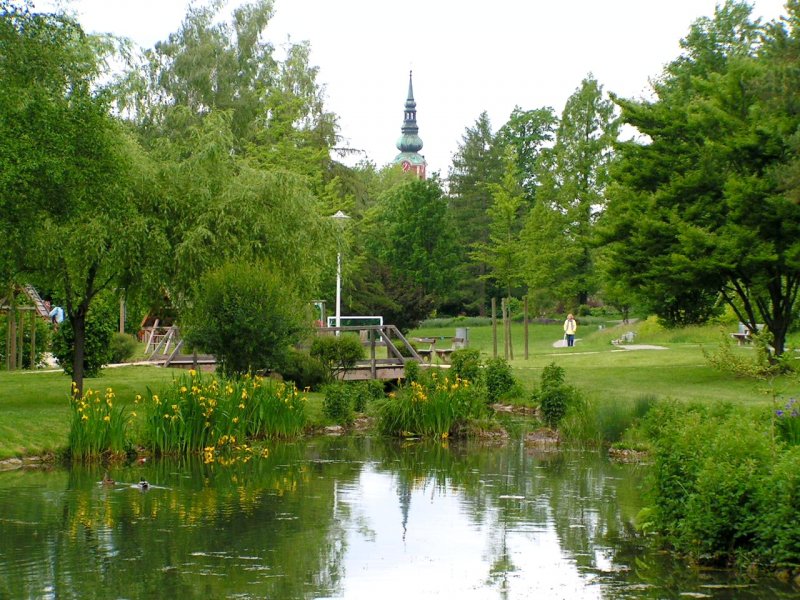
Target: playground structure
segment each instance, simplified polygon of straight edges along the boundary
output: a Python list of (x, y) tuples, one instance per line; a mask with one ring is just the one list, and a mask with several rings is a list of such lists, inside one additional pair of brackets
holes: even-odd
[[(36, 365), (36, 321), (40, 318), (46, 321), (49, 319), (49, 310), (40, 296), (33, 286), (27, 284), (14, 287), (9, 295), (0, 300), (0, 312), (7, 314), (7, 322), (5, 346), (5, 366), (8, 371), (23, 368), (26, 336), (26, 326), (29, 330), (28, 336), (30, 340), (29, 349), (29, 366), (34, 369)], [(21, 298), (23, 303), (18, 303)]]

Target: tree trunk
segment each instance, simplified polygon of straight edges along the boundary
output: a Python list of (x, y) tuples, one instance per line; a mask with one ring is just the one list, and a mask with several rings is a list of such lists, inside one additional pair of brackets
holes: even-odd
[(84, 362), (86, 334), (86, 316), (85, 311), (79, 310), (76, 314), (70, 317), (71, 325), (73, 329), (74, 342), (73, 363), (73, 383), (74, 381), (73, 394), (76, 396), (83, 396)]

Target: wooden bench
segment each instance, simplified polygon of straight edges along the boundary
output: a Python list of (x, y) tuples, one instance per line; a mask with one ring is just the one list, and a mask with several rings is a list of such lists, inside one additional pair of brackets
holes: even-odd
[(749, 331), (742, 333), (730, 333), (731, 337), (737, 341), (737, 345), (742, 346), (752, 341), (752, 339)]
[[(730, 334), (731, 337), (736, 340), (738, 346), (742, 346), (748, 343), (752, 342), (752, 331), (749, 327), (742, 323), (739, 323), (739, 331)], [(757, 324), (757, 331), (761, 331), (765, 324)]]
[(435, 349), (435, 352), (441, 361), (445, 363), (449, 363), (450, 355), (455, 351), (464, 348), (464, 342), (463, 338), (454, 337), (452, 340), (452, 344), (450, 348), (439, 348)]
[(412, 338), (413, 342), (421, 344), (428, 344), (428, 348), (417, 348), (416, 351), (426, 362), (431, 363), (434, 352), (434, 347), (436, 342), (436, 338)]

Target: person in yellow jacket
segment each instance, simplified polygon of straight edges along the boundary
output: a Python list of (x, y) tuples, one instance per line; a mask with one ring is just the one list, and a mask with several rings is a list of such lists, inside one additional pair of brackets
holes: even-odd
[(573, 314), (569, 313), (565, 321), (563, 326), (567, 342), (567, 347), (573, 347), (575, 340), (575, 334), (577, 330), (577, 323), (574, 318)]

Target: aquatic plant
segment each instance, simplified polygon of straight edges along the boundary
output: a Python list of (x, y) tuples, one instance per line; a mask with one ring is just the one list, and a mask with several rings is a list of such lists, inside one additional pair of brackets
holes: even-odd
[(71, 423), (68, 441), (69, 454), (73, 460), (83, 460), (101, 457), (105, 455), (123, 453), (126, 447), (126, 434), (129, 417), (122, 407), (115, 406), (115, 395), (111, 387), (103, 391), (88, 389), (82, 395), (78, 395), (75, 383), (73, 383), (73, 389), (70, 397)]
[(192, 370), (174, 381), (171, 386), (157, 394), (148, 391), (148, 400), (137, 396), (136, 402), (142, 405), (144, 416), (143, 443), (155, 453), (181, 453), (198, 452), (210, 447), (215, 447), (224, 436), (240, 440), (266, 438), (285, 438), (297, 436), (305, 425), (304, 399), (294, 385), (263, 378), (247, 376), (230, 380), (220, 379)]
[(469, 381), (433, 370), (392, 394), (379, 408), (379, 430), (386, 435), (405, 436), (447, 437), (471, 419), (484, 417), (485, 413), (485, 396), (480, 387), (472, 385)]

